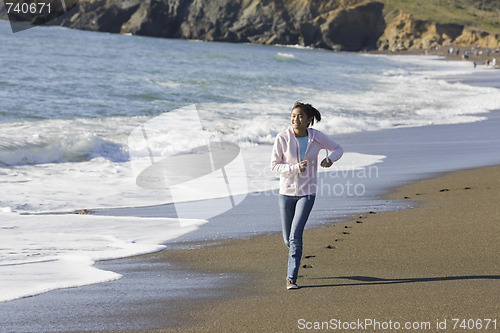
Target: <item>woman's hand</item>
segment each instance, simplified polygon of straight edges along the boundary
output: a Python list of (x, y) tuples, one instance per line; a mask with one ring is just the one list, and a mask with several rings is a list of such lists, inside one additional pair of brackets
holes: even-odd
[(320, 165), (321, 165), (321, 167), (327, 168), (331, 166), (333, 163), (333, 161), (328, 158), (324, 158), (326, 159), (323, 159)]
[(306, 170), (307, 166), (307, 160), (305, 160), (299, 163), (299, 168), (300, 172), (304, 172)]

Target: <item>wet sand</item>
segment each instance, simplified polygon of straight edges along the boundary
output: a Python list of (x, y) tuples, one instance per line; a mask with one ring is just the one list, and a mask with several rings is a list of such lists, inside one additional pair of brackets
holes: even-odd
[[(460, 331), (463, 319), (468, 326), (482, 324), (482, 330), (475, 326), (472, 331), (494, 332), (494, 321), (486, 328), (489, 319), (496, 320), (496, 331), (500, 330), (500, 245), (499, 241), (500, 227), (500, 166), (496, 166), (451, 173), (398, 188), (389, 198), (415, 201), (415, 208), (400, 211), (380, 213), (368, 212), (344, 222), (322, 228), (306, 230), (304, 237), (304, 255), (298, 281), (301, 288), (297, 290), (285, 290), (285, 279), (287, 252), (280, 235), (261, 236), (249, 239), (228, 241), (224, 245), (199, 249), (166, 251), (145, 257), (154, 261), (181, 263), (191, 269), (214, 273), (227, 272), (236, 274), (234, 285), (228, 288), (228, 295), (223, 298), (201, 301), (187, 311), (184, 307), (177, 315), (184, 318), (185, 325), (147, 332), (286, 332), (322, 327), (320, 331), (333, 330), (340, 325), (350, 325), (346, 332), (392, 331), (400, 325), (400, 331), (413, 331), (405, 325), (419, 325), (419, 331), (445, 332)], [(143, 313), (153, 320), (163, 313)]]

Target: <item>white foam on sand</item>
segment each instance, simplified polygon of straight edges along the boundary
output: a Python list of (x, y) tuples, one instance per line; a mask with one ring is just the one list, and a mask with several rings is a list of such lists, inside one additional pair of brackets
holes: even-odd
[[(143, 189), (137, 186), (130, 162), (114, 162), (101, 157), (97, 157), (87, 161), (72, 163), (51, 163), (32, 165), (23, 165), (0, 169), (0, 183), (4, 192), (10, 195), (0, 198), (0, 207), (9, 207), (12, 211), (25, 212), (71, 212), (76, 210), (85, 209), (148, 206), (169, 203), (173, 201), (171, 194), (168, 190)], [(251, 146), (241, 147), (241, 151), (245, 164), (246, 173), (237, 179), (233, 178), (232, 182), (241, 183), (248, 182), (248, 186), (234, 186), (246, 190), (232, 193), (235, 195), (277, 189), (276, 176), (272, 174), (269, 167), (272, 147), (268, 145)], [(373, 155), (350, 155), (355, 157), (346, 165), (347, 157), (353, 152), (347, 152), (336, 166), (340, 168), (345, 167), (354, 168), (380, 162), (381, 157)], [(207, 191), (204, 196), (198, 196), (197, 200), (214, 198), (213, 191)]]
[(92, 266), (96, 260), (119, 258), (158, 251), (166, 248), (162, 243), (197, 229), (199, 225), (207, 222), (203, 220), (194, 220), (181, 224), (178, 219), (154, 218), (114, 217), (84, 215), (22, 215), (11, 212), (1, 212), (0, 217), (0, 301), (6, 301), (38, 294), (56, 289), (74, 287), (115, 280), (122, 276), (116, 273), (98, 269)]

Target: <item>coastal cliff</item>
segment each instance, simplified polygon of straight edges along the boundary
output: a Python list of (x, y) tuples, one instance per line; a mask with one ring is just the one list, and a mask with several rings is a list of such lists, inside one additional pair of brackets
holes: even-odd
[[(171, 38), (267, 44), (297, 45), (343, 51), (380, 50), (398, 50), (419, 49), (449, 44), (464, 45), (480, 44), (484, 47), (498, 47), (500, 43), (500, 33), (486, 30), (477, 25), (450, 23), (415, 17), (408, 8), (400, 8), (394, 5), (395, 1), (382, 0), (184, 0), (81, 0), (74, 9), (52, 23), (78, 29)], [(500, 22), (500, 15), (497, 9), (488, 9), (488, 14), (497, 15)]]
[(384, 6), (382, 2), (369, 2), (362, 0), (334, 0), (326, 1), (308, 0), (288, 1), (270, 0), (266, 1), (256, 0), (148, 0), (144, 1), (130, 0), (118, 1), (104, 0), (81, 1), (75, 13), (60, 20), (59, 24), (73, 28), (171, 38), (268, 44), (299, 45), (338, 50), (356, 51), (364, 49), (377, 49), (377, 39), (384, 33), (385, 23), (383, 12)]

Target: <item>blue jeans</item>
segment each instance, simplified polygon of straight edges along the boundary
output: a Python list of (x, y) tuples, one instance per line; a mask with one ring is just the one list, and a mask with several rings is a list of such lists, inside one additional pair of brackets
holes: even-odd
[(281, 214), (283, 236), (285, 244), (289, 249), (288, 267), (287, 274), (287, 279), (294, 283), (296, 282), (302, 254), (303, 240), (302, 242), (303, 231), (308, 218), (313, 206), (315, 199), (315, 195), (297, 196), (290, 196), (279, 194), (279, 203)]

